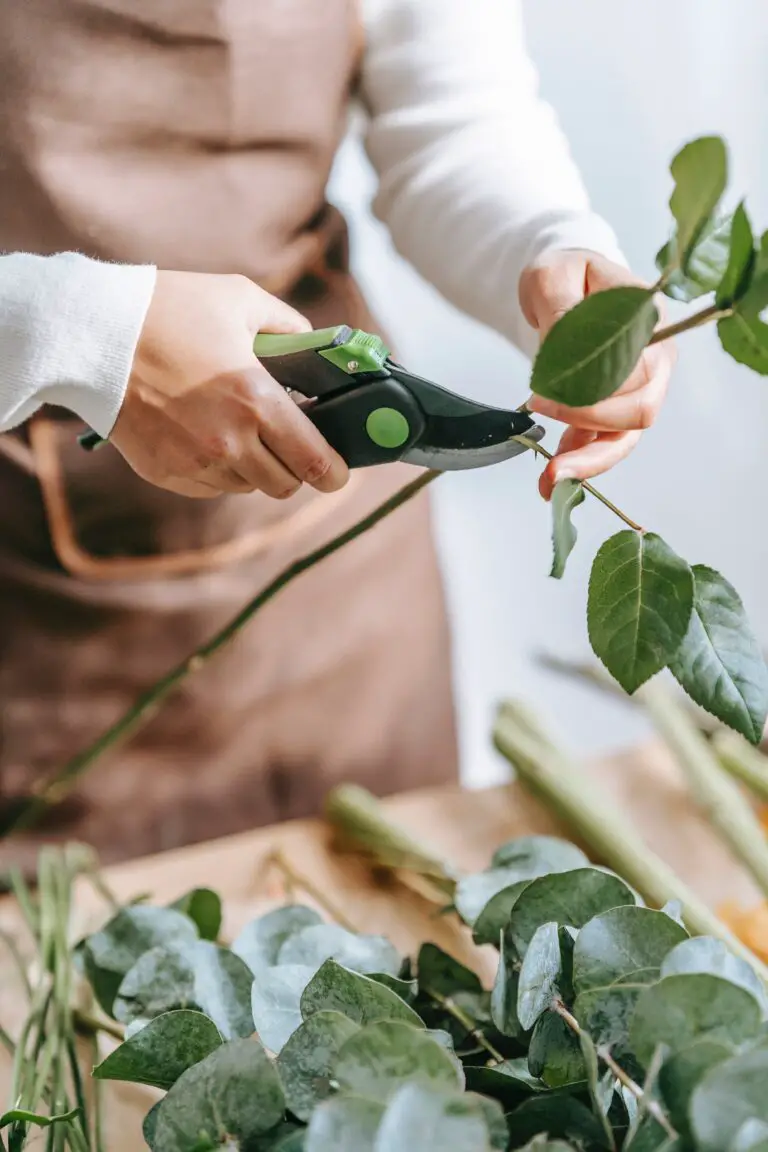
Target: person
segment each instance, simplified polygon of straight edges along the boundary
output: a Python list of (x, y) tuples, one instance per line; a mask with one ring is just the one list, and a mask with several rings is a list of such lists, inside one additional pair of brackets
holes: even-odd
[[(520, 7), (511, 0), (312, 0), (229, 0), (81, 0), (32, 0), (0, 8), (0, 252), (0, 415), (0, 660), (0, 816), (7, 826), (39, 782), (97, 737), (143, 690), (212, 633), (289, 561), (355, 521), (412, 475), (403, 464), (352, 475), (252, 355), (253, 334), (343, 323), (379, 331), (349, 270), (346, 224), (326, 199), (326, 182), (354, 100), (367, 110), (366, 148), (380, 180), (375, 208), (403, 255), (454, 304), (491, 325), (530, 354), (557, 318), (587, 293), (633, 281), (610, 227), (593, 212), (557, 121), (540, 96), (524, 39)], [(317, 810), (330, 784), (351, 777), (380, 793), (453, 779), (457, 770), (448, 628), (425, 495), (292, 585), (224, 652), (194, 676), (115, 757), (91, 769), (38, 835), (87, 839), (107, 858), (150, 851)], [(558, 478), (594, 476), (624, 458), (660, 409), (673, 357), (664, 343), (648, 350), (620, 394), (576, 413), (534, 398), (533, 409), (569, 425), (540, 485), (545, 498)], [(75, 443), (83, 420), (114, 447), (86, 455)], [(18, 860), (37, 840), (6, 847)]]

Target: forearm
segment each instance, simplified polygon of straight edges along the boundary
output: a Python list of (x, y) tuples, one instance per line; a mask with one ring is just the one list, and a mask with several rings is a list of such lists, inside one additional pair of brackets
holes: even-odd
[(517, 285), (522, 269), (550, 248), (588, 248), (621, 262), (618, 244), (609, 226), (591, 211), (586, 192), (552, 110), (539, 98), (536, 74), (526, 51), (519, 5), (510, 0), (420, 0), (367, 0), (368, 44), (362, 91), (371, 116), (366, 148), (381, 180), (374, 211), (388, 226), (398, 249), (454, 304), (502, 332), (529, 353), (537, 341), (523, 318), (517, 299)]
[(154, 287), (155, 271), (152, 267), (133, 267), (95, 262), (73, 252), (46, 257), (17, 253), (0, 256), (0, 431), (8, 430), (31, 416), (44, 403), (61, 406), (75, 412), (102, 436), (108, 435), (120, 410), (137, 342)]

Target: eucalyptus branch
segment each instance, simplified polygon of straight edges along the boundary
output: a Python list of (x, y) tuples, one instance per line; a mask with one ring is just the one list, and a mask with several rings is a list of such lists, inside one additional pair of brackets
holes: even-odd
[(503, 1063), (504, 1058), (487, 1038), (478, 1024), (454, 1002), (451, 997), (447, 997), (435, 990), (428, 987), (423, 990), (427, 996), (443, 1009), (462, 1027), (466, 1029), (468, 1035), (472, 1037), (483, 1050), (488, 1053), (495, 1063)]
[[(598, 1057), (611, 1072), (614, 1076), (663, 1128), (667, 1135), (674, 1138), (678, 1135), (658, 1103), (647, 1096), (642, 1087), (635, 1082), (620, 1066), (611, 1055), (609, 1050), (604, 1046), (597, 1046), (596, 1050)], [(579, 1036), (583, 1035), (583, 1030), (577, 1020), (568, 1010), (561, 1000), (557, 999), (552, 1004), (552, 1009), (575, 1035)]]
[[(631, 529), (636, 532), (641, 534), (646, 530), (632, 519), (589, 482), (582, 480), (581, 485), (583, 489), (599, 501)], [(524, 435), (520, 435), (513, 438), (535, 453), (549, 460), (553, 459), (554, 455), (537, 442)]]
[(19, 831), (30, 827), (50, 804), (62, 799), (85, 772), (105, 753), (135, 733), (156, 711), (161, 703), (192, 673), (199, 671), (210, 659), (235, 638), (254, 616), (282, 590), (305, 572), (370, 530), (391, 513), (414, 497), (442, 473), (435, 471), (427, 471), (402, 488), (355, 524), (326, 543), (290, 564), (256, 595), (220, 630), (140, 696), (126, 712), (86, 749), (72, 758), (59, 770), (41, 783), (37, 793), (20, 813), (10, 831)]

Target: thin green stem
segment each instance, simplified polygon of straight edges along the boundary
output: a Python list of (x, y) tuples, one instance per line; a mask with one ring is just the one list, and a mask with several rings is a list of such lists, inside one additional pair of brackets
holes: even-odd
[(733, 308), (721, 308), (714, 304), (673, 324), (656, 331), (649, 342), (648, 346), (654, 345), (688, 331), (729, 316), (733, 313)]
[[(631, 529), (641, 534), (645, 531), (643, 527), (633, 520), (590, 483), (586, 481), (581, 481), (582, 488), (599, 501)], [(512, 438), (537, 454), (549, 460), (554, 459), (554, 454), (550, 452), (541, 445), (524, 435), (520, 435)]]
[(74, 1030), (85, 1034), (95, 1035), (102, 1032), (121, 1042), (126, 1038), (123, 1027), (117, 1023), (105, 1017), (98, 1017), (80, 1008), (76, 1008), (72, 1010)]
[(430, 470), (406, 485), (351, 527), (285, 568), (214, 636), (203, 644), (139, 697), (127, 711), (86, 749), (69, 760), (62, 768), (42, 782), (38, 792), (21, 811), (10, 832), (20, 831), (33, 825), (50, 803), (56, 802), (68, 793), (75, 781), (105, 753), (129, 737), (155, 713), (161, 703), (192, 673), (197, 671), (237, 636), (256, 614), (280, 592), (305, 572), (370, 530), (391, 513), (414, 497), (442, 473)]
[(466, 1029), (468, 1035), (474, 1039), (483, 1050), (487, 1052), (495, 1063), (503, 1063), (504, 1058), (487, 1038), (478, 1024), (451, 999), (428, 987), (423, 989), (426, 995), (445, 1011), (462, 1027)]
[(275, 850), (269, 853), (264, 863), (265, 868), (273, 867), (279, 872), (284, 881), (290, 888), (303, 890), (333, 921), (349, 931), (355, 932), (356, 930), (350, 921), (343, 913), (312, 880), (295, 870), (283, 853), (279, 850)]

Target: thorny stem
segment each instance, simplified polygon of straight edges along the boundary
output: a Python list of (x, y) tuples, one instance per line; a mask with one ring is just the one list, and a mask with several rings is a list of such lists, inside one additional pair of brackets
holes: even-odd
[(504, 1058), (487, 1038), (478, 1024), (451, 999), (428, 987), (423, 989), (426, 995), (447, 1012), (461, 1027), (465, 1028), (467, 1032), (490, 1056), (495, 1063), (504, 1063)]
[(683, 333), (717, 320), (725, 318), (733, 314), (733, 308), (721, 308), (714, 304), (673, 324), (656, 331), (647, 346), (655, 345)]
[[(597, 499), (627, 525), (631, 529), (640, 534), (644, 533), (645, 529), (629, 517), (602, 493), (587, 481), (582, 481), (581, 484), (584, 490)], [(537, 443), (522, 434), (513, 438), (537, 454), (542, 456), (549, 460), (553, 459), (555, 455)]]
[[(656, 1101), (649, 1099), (644, 1091), (618, 1064), (605, 1046), (600, 1046), (595, 1048), (599, 1058), (617, 1079), (653, 1117), (670, 1137), (676, 1137), (677, 1133), (670, 1123), (667, 1117)], [(552, 1002), (551, 1008), (564, 1022), (576, 1036), (580, 1036), (583, 1030), (577, 1020), (569, 1011), (561, 1000), (557, 999)]]
[(290, 564), (244, 606), (223, 629), (203, 644), (145, 692), (124, 714), (87, 748), (73, 757), (58, 772), (41, 782), (38, 792), (22, 810), (10, 831), (18, 832), (31, 826), (50, 803), (61, 799), (84, 772), (107, 751), (131, 735), (190, 674), (197, 671), (234, 638), (256, 613), (299, 576), (371, 529), (391, 513), (414, 497), (442, 473), (430, 469), (402, 488), (355, 524), (326, 543)]

